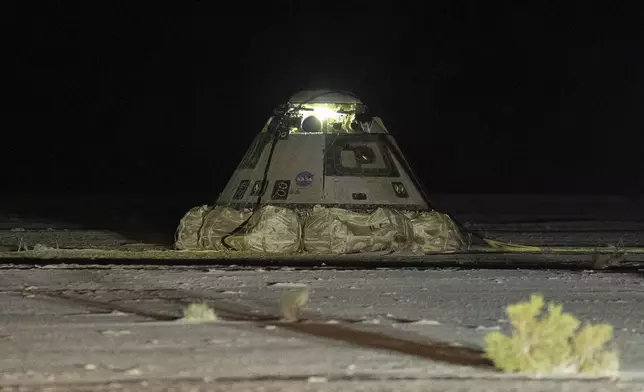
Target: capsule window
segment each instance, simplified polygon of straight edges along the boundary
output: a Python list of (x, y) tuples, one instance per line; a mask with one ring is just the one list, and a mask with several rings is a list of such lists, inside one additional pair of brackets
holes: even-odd
[(399, 174), (388, 151), (378, 138), (371, 135), (366, 136), (353, 136), (333, 137), (327, 138), (327, 146), (325, 154), (325, 163), (326, 175), (333, 176), (341, 176), (345, 175), (358, 176), (383, 176), (398, 177)]

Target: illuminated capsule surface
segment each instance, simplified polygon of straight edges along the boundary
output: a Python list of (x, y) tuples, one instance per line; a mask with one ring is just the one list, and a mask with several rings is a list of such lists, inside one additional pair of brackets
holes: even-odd
[(215, 203), (234, 208), (252, 208), (261, 196), (261, 204), (278, 205), (296, 208), (318, 205), (356, 210), (383, 207), (411, 210), (428, 210), (429, 206), (416, 183), (402, 153), (380, 118), (370, 115), (366, 106), (351, 93), (328, 90), (304, 90), (293, 95), (286, 104), (277, 109), (256, 137)]

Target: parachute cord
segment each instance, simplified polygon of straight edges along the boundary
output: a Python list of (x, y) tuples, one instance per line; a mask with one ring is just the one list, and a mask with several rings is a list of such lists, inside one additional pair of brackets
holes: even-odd
[(271, 146), (260, 185), (260, 190), (257, 199), (250, 216), (233, 230), (229, 233), (222, 237), (220, 241), (223, 246), (230, 250), (237, 250), (225, 242), (227, 238), (236, 234), (243, 230), (247, 225), (250, 220), (258, 210), (261, 205), (262, 197), (266, 191), (268, 186), (268, 181), (267, 181), (272, 159), (277, 142), (279, 139), (279, 129), (287, 112), (286, 110), (280, 117), (274, 129), (271, 142)]

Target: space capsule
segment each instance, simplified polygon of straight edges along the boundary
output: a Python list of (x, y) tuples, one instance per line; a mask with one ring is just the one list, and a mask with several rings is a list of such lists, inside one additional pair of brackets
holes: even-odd
[(182, 219), (175, 235), (175, 248), (182, 249), (223, 250), (286, 254), (308, 253), (335, 254), (380, 252), (409, 252), (413, 253), (448, 252), (463, 249), (464, 243), (458, 229), (448, 215), (433, 210), (426, 195), (400, 149), (380, 118), (371, 115), (366, 105), (351, 92), (331, 90), (304, 90), (292, 95), (288, 102), (278, 107), (255, 138), (214, 204), (192, 208)]

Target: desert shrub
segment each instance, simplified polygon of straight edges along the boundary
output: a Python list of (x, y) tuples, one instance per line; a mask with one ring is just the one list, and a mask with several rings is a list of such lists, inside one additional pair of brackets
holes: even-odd
[(499, 369), (506, 372), (514, 372), (544, 374), (571, 374), (578, 373), (597, 376), (615, 376), (619, 370), (619, 360), (617, 352), (605, 350), (605, 345), (612, 337), (613, 330), (612, 326), (605, 324), (592, 325), (587, 323), (579, 331), (580, 322), (570, 314), (562, 312), (562, 306), (551, 303), (547, 304), (547, 313), (542, 315), (544, 300), (542, 296), (536, 294), (531, 296), (531, 301), (510, 305), (505, 309), (513, 328), (511, 336), (507, 336), (497, 331), (489, 333), (485, 339), (485, 354), (494, 364)]

